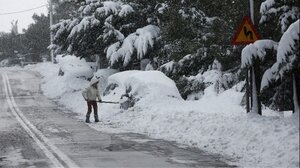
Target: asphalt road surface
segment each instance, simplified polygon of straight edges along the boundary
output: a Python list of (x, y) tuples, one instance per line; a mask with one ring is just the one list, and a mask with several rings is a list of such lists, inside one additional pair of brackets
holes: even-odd
[(94, 167), (109, 168), (145, 168), (152, 167), (156, 168), (211, 167), (231, 167), (219, 156), (206, 153), (196, 149), (178, 147), (177, 143), (161, 140), (151, 139), (143, 135), (131, 133), (110, 134), (97, 131), (91, 128), (83, 122), (78, 120), (75, 114), (58, 105), (41, 94), (40, 85), (41, 78), (38, 73), (26, 71), (0, 71), (0, 168), (6, 168), (15, 167), (19, 168), (26, 167), (34, 168), (51, 167), (66, 167), (73, 168), (77, 167), (90, 168)]

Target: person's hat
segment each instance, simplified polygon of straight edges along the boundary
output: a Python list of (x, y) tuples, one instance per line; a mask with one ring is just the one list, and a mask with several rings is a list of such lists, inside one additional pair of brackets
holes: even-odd
[(90, 82), (90, 85), (92, 85), (99, 82), (99, 80), (95, 78), (92, 78)]

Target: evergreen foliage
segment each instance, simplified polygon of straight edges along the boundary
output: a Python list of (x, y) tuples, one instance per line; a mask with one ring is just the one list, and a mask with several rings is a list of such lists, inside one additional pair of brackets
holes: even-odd
[[(188, 98), (192, 93), (202, 93), (207, 86), (213, 84), (218, 91), (225, 90), (245, 79), (245, 73), (240, 68), (241, 61), (240, 56), (243, 46), (233, 46), (229, 43), (243, 17), (248, 14), (248, 1), (216, 0), (187, 0), (179, 1), (151, 0), (147, 1), (131, 0), (108, 1), (102, 0), (86, 0), (76, 1), (71, 0), (62, 5), (57, 5), (56, 9), (63, 19), (52, 27), (52, 32), (55, 36), (53, 49), (58, 53), (69, 53), (92, 60), (96, 57), (103, 62), (107, 62), (109, 66), (120, 70), (139, 69), (141, 60), (147, 59), (147, 65), (142, 65), (148, 69), (157, 69), (163, 72), (175, 81), (184, 98)], [(295, 22), (299, 17), (299, 8), (296, 0), (277, 1), (267, 0), (260, 4), (260, 24), (256, 27), (264, 38), (278, 42), (291, 23)], [(290, 109), (290, 102), (288, 99), (284, 107), (279, 108), (282, 94), (285, 98), (291, 96), (292, 90), (284, 91), (286, 87), (290, 88), (290, 79), (281, 82), (277, 81), (271, 84), (267, 89), (261, 92), (262, 103), (275, 109)], [(276, 50), (266, 49), (263, 59), (252, 59), (258, 67), (255, 72), (262, 74), (276, 62)], [(218, 80), (213, 83), (206, 83), (195, 78), (208, 70), (215, 70), (218, 74)], [(216, 69), (211, 67), (217, 62), (221, 65)], [(291, 74), (300, 72), (295, 67)], [(72, 6), (69, 11), (64, 11), (68, 5)], [(256, 79), (261, 80), (260, 74)], [(57, 4), (65, 2), (59, 0)], [(276, 91), (275, 96), (270, 93)]]
[(34, 23), (30, 25), (29, 26), (24, 32), (24, 44), (26, 47), (27, 54), (32, 54), (34, 59), (31, 61), (41, 61), (41, 56), (46, 55), (47, 55), (49, 51), (48, 51), (47, 47), (48, 47), (50, 43), (49, 34), (50, 34), (49, 27), (49, 17), (48, 17), (44, 15), (39, 16), (35, 14), (32, 17), (34, 21)]
[[(273, 76), (273, 78), (268, 80), (273, 83), (270, 83), (269, 87), (265, 88), (266, 84), (266, 80), (262, 85), (264, 88), (263, 93), (264, 97), (263, 100), (266, 105), (270, 105), (271, 108), (277, 110), (277, 109), (284, 110), (293, 110), (293, 103), (291, 100), (293, 96), (292, 85), (292, 74), (296, 74), (296, 82), (299, 87), (299, 77), (298, 77), (300, 73), (299, 68), (299, 39), (298, 41), (293, 38), (300, 36), (295, 34), (289, 39), (293, 41), (293, 45), (290, 46), (292, 47), (284, 46), (284, 48), (290, 48), (289, 52), (284, 53), (279, 55), (285, 56), (284, 60), (281, 64), (280, 69), (284, 71), (279, 75), (279, 69), (273, 71), (274, 75), (275, 76), (268, 74), (272, 72), (268, 69), (265, 73), (266, 76)], [(264, 38), (268, 38), (277, 41), (281, 41), (281, 39), (286, 32), (290, 25), (296, 21), (300, 18), (300, 14), (299, 1), (295, 0), (275, 1), (269, 0), (265, 0), (261, 5), (260, 11), (261, 15), (260, 23)], [(269, 68), (275, 69), (279, 60), (276, 61), (276, 54), (273, 54), (273, 60), (271, 65), (267, 66)], [(285, 68), (288, 66), (291, 60), (289, 57), (294, 55), (296, 58), (293, 62), (293, 68), (289, 70)], [(300, 95), (298, 86), (297, 91), (299, 96)], [(277, 51), (281, 52), (282, 48)], [(273, 94), (269, 93), (276, 92)], [(278, 58), (278, 52), (277, 55)]]

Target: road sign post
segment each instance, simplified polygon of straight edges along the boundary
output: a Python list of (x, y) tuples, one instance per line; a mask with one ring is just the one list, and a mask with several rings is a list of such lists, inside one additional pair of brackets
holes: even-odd
[(242, 22), (239, 27), (237, 32), (235, 34), (233, 39), (231, 43), (234, 45), (248, 44), (252, 43), (261, 38), (257, 31), (256, 30), (251, 20), (248, 16), (245, 16), (242, 21)]
[[(245, 16), (243, 19), (240, 25), (231, 42), (233, 46), (234, 45), (244, 45), (252, 43), (256, 41), (257, 40), (261, 39), (260, 35), (258, 33), (255, 28), (254, 24), (254, 2), (253, 0), (249, 0), (250, 16), (251, 17)], [(250, 102), (249, 97), (251, 97), (251, 108), (253, 103), (252, 90), (251, 88), (253, 88), (252, 84), (253, 79), (252, 75), (254, 71), (254, 67), (251, 67), (251, 68), (247, 70), (246, 77), (246, 105), (247, 113), (250, 112)], [(249, 75), (250, 73), (250, 77), (249, 79)], [(249, 85), (250, 83), (250, 87)]]

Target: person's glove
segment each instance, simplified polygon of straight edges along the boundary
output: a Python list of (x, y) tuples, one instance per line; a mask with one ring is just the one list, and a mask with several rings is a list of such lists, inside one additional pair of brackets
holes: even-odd
[(100, 104), (102, 101), (100, 98), (99, 100)]

